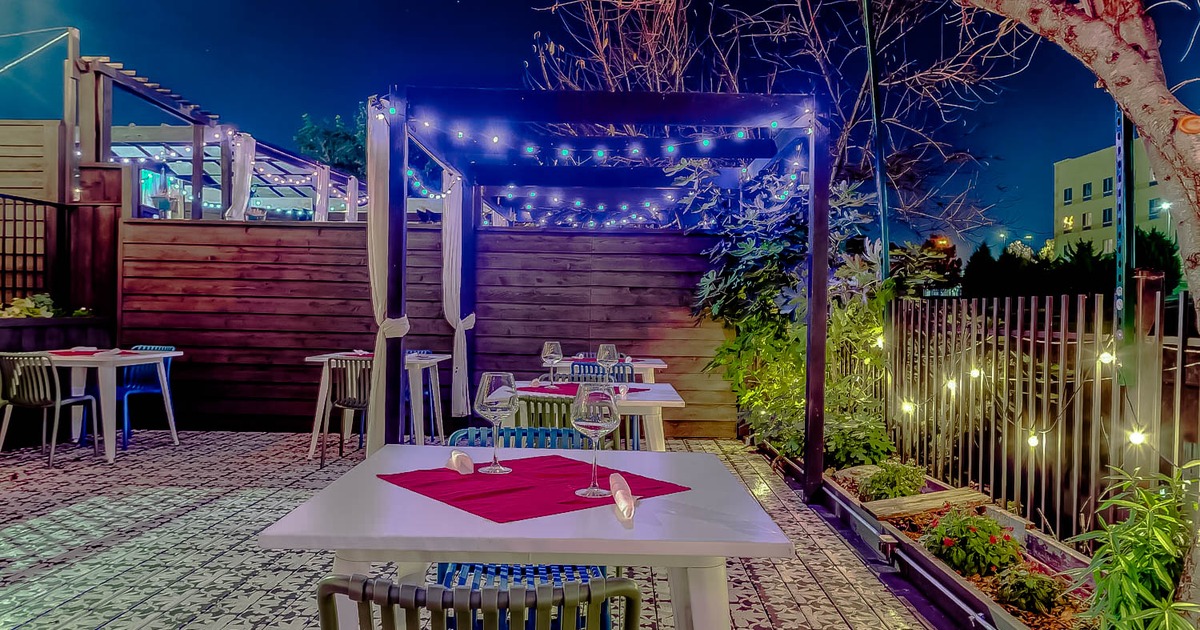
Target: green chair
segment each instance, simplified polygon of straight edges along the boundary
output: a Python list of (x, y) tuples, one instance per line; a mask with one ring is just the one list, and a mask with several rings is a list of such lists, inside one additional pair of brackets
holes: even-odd
[[(544, 427), (553, 428), (572, 427), (570, 412), (572, 398), (550, 396), (518, 396), (519, 406), (516, 423), (521, 427)], [(639, 417), (634, 416), (623, 416), (620, 426), (601, 441), (601, 448), (611, 450), (641, 450), (640, 429)]]
[[(529, 630), (566, 629), (573, 626), (554, 624), (553, 611), (559, 610), (559, 621), (563, 620), (565, 611), (575, 611), (577, 621), (572, 628), (580, 630), (604, 630), (603, 618), (610, 602), (620, 599), (623, 604), (622, 630), (637, 630), (640, 619), (641, 596), (635, 582), (627, 578), (594, 579), (586, 583), (569, 582), (561, 584), (541, 583), (534, 587), (518, 584), (487, 586), (478, 589), (462, 587), (452, 589), (437, 585), (396, 584), (388, 580), (357, 575), (350, 576), (334, 575), (321, 580), (317, 589), (317, 600), (321, 630), (339, 630), (335, 600), (338, 595), (346, 596), (356, 603), (360, 630), (417, 630), (422, 627), (419, 618), (421, 609), (429, 612), (429, 629), (441, 630), (453, 627), (463, 630), (501, 630), (505, 628), (525, 628)], [(402, 610), (405, 620), (403, 628), (397, 621)], [(375, 607), (379, 608), (379, 624), (375, 625)], [(455, 623), (469, 618), (470, 623)]]
[[(47, 423), (49, 412), (53, 409), (53, 423), (50, 435), (48, 466), (53, 467), (59, 425), (62, 407), (86, 404), (84, 423), (90, 417), (94, 434), (98, 436), (96, 401), (90, 394), (64, 398), (57, 371), (50, 357), (39, 353), (1, 353), (0, 358), (0, 376), (3, 382), (3, 398), (7, 401), (0, 429), (0, 447), (2, 447), (13, 409), (17, 407), (40, 409), (42, 413), (42, 448), (45, 452)], [(94, 454), (99, 455), (98, 440), (93, 440)]]

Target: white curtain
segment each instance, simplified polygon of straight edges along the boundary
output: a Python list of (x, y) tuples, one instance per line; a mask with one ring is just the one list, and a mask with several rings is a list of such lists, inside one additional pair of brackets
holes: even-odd
[(314, 174), (314, 186), (316, 193), (316, 197), (314, 200), (314, 221), (319, 222), (327, 222), (330, 196), (331, 191), (330, 172), (330, 167), (322, 165), (318, 167)]
[(251, 196), (251, 182), (255, 166), (256, 150), (256, 141), (251, 135), (244, 133), (237, 133), (232, 142), (232, 187), (231, 205), (226, 212), (226, 219), (240, 221), (244, 220)]
[(454, 329), (453, 346), (451, 400), (452, 415), (458, 417), (470, 415), (469, 375), (467, 365), (466, 331), (474, 327), (476, 318), (474, 312), (461, 318), (462, 256), (464, 186), (460, 175), (448, 169), (444, 168), (442, 188), (445, 193), (442, 216), (442, 240), (443, 266), (442, 270), (443, 308), (446, 319)]
[(356, 222), (358, 218), (359, 190), (359, 180), (355, 177), (350, 175), (346, 189), (346, 210), (344, 222)]
[[(386, 103), (373, 102), (368, 114), (367, 139), (367, 184), (368, 198), (367, 243), (369, 273), (373, 310), (378, 329), (375, 342), (366, 445), (368, 456), (385, 444), (385, 401), (387, 387), (398, 387), (399, 383), (386, 382), (387, 363), (386, 340), (404, 337), (410, 328), (407, 316), (389, 320), (387, 313), (389, 209), (389, 169), (391, 141), (388, 120), (380, 114), (386, 109)], [(402, 213), (398, 220), (406, 220)]]

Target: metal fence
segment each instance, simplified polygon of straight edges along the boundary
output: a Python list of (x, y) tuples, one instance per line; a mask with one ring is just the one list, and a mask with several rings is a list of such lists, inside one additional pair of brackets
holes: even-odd
[(39, 293), (50, 292), (54, 273), (53, 254), (56, 250), (57, 227), (64, 218), (64, 207), (53, 203), (4, 194), (0, 194), (0, 301), (6, 304), (17, 298)]
[(1126, 344), (1113, 335), (1112, 300), (1102, 295), (971, 299), (929, 299), (895, 304), (891, 312), (889, 343), (892, 384), (887, 393), (887, 420), (902, 457), (926, 466), (933, 477), (961, 486), (972, 486), (1028, 518), (1045, 531), (1065, 538), (1094, 527), (1097, 504), (1111, 466), (1169, 471), (1195, 455), (1200, 416), (1200, 339), (1196, 338), (1189, 296), (1180, 295), (1169, 317), (1161, 293), (1141, 289), (1133, 329)]

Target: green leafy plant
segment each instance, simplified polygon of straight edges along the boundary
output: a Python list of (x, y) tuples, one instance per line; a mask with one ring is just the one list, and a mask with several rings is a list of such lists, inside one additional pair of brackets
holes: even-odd
[(892, 455), (895, 449), (887, 433), (887, 429), (882, 419), (868, 412), (851, 412), (828, 415), (825, 436), (825, 465), (837, 469), (853, 466), (879, 463)]
[(864, 499), (869, 501), (912, 496), (918, 494), (925, 484), (925, 471), (923, 467), (894, 460), (887, 460), (879, 463), (879, 470), (867, 477), (860, 486), (860, 492)]
[(1048, 615), (1061, 601), (1066, 589), (1061, 580), (1028, 566), (1015, 566), (1001, 572), (998, 577), (998, 585), (996, 596), (998, 602), (1009, 605), (1024, 611)]
[(37, 294), (26, 297), (14, 299), (11, 304), (0, 312), (0, 318), (47, 318), (54, 317), (56, 313), (53, 302), (49, 294)]
[(1116, 468), (1110, 477), (1105, 499), (1098, 508), (1100, 513), (1113, 508), (1129, 515), (1122, 521), (1109, 523), (1099, 516), (1099, 529), (1077, 536), (1072, 542), (1096, 544), (1089, 566), (1076, 577), (1081, 581), (1091, 578), (1095, 584), (1088, 615), (1099, 620), (1101, 627), (1124, 630), (1177, 629), (1194, 628), (1187, 615), (1200, 613), (1200, 604), (1176, 601), (1176, 593), (1183, 576), (1186, 554), (1195, 542), (1192, 516), (1198, 509), (1196, 483), (1183, 480), (1183, 471), (1200, 466), (1198, 459), (1187, 464), (1170, 475), (1141, 473), (1138, 469), (1130, 473)]
[(965, 576), (991, 575), (1020, 561), (1021, 557), (1019, 544), (1007, 529), (1002, 527), (996, 520), (983, 515), (970, 513), (962, 509), (955, 509), (933, 522), (922, 538), (924, 547), (957, 572)]

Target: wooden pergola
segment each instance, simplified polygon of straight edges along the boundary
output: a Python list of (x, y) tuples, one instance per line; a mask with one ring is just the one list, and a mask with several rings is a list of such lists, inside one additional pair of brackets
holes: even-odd
[[(386, 118), (391, 144), (388, 175), (387, 318), (406, 316), (405, 281), (407, 238), (406, 201), (412, 192), (441, 195), (425, 181), (413, 185), (409, 161), (410, 145), (415, 145), (462, 179), (462, 285), (460, 318), (473, 313), (475, 232), (483, 227), (483, 211), (537, 225), (555, 216), (556, 225), (597, 229), (621, 227), (612, 219), (564, 222), (575, 207), (594, 217), (618, 216), (636, 222), (633, 204), (652, 210), (683, 202), (685, 193), (664, 170), (664, 165), (685, 158), (711, 158), (722, 163), (740, 163), (748, 171), (779, 158), (783, 150), (795, 152), (798, 138), (808, 157), (809, 253), (807, 379), (805, 490), (810, 499), (820, 490), (823, 465), (825, 342), (828, 303), (830, 162), (827, 145), (828, 129), (817, 98), (805, 95), (534, 91), (443, 88), (393, 89), (379, 116)], [(399, 388), (389, 387), (386, 393), (386, 442), (399, 441), (403, 394)], [(387, 341), (386, 383), (402, 383), (404, 348), (403, 337)]]

